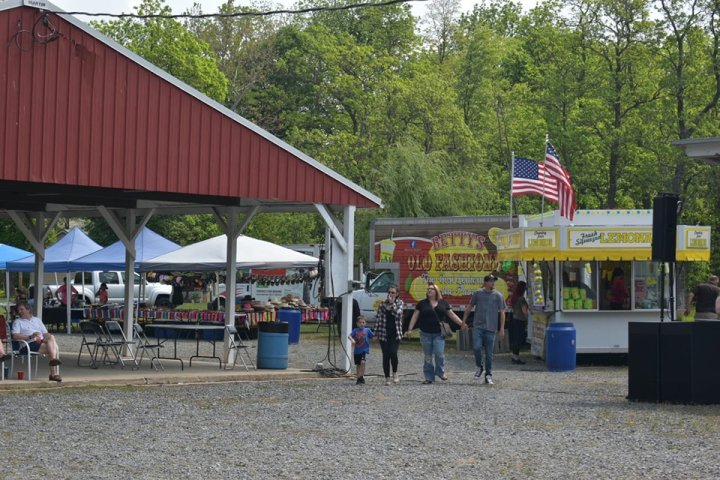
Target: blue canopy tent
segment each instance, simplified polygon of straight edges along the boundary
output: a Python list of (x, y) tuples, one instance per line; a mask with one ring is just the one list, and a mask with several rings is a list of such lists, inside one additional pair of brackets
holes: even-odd
[[(53, 245), (47, 248), (45, 252), (44, 268), (45, 272), (68, 272), (73, 271), (71, 268), (71, 262), (103, 248), (96, 243), (78, 228), (74, 227), (62, 238)], [(19, 260), (7, 262), (7, 270), (13, 272), (33, 272), (35, 268), (35, 256), (34, 254)]]
[[(103, 248), (91, 239), (78, 228), (74, 227), (62, 238), (45, 250), (44, 271), (49, 272), (66, 272), (66, 288), (69, 294), (70, 284), (69, 272), (71, 272), (71, 262)], [(35, 271), (35, 255), (31, 255), (20, 260), (7, 262), (7, 270), (14, 272), (30, 272)], [(71, 332), (71, 301), (66, 301), (67, 333)], [(42, 279), (36, 279), (37, 288), (42, 288)]]
[(15, 247), (0, 243), (0, 270), (6, 270), (6, 262), (17, 260), (32, 255), (32, 253)]
[(6, 270), (5, 288), (6, 290), (6, 309), (9, 309), (10, 299), (10, 290), (9, 273), (6, 269), (6, 262), (23, 258), (33, 254), (32, 253), (15, 247), (0, 243), (0, 270)]
[[(82, 271), (115, 270), (121, 271), (125, 269), (126, 250), (122, 241), (117, 241), (109, 246), (90, 254), (70, 262), (70, 271), (78, 272)], [(140, 263), (144, 261), (180, 248), (180, 245), (168, 240), (146, 227), (144, 227), (136, 238), (135, 243), (136, 252), (135, 265), (135, 270), (139, 269)]]
[[(81, 271), (112, 270), (125, 271), (126, 249), (124, 243), (119, 240), (109, 246), (71, 262), (71, 271)], [(145, 226), (135, 238), (135, 257), (134, 269), (138, 270), (141, 262), (172, 251), (179, 249), (180, 245), (166, 239)], [(142, 281), (138, 294), (141, 299), (144, 295), (145, 285)]]

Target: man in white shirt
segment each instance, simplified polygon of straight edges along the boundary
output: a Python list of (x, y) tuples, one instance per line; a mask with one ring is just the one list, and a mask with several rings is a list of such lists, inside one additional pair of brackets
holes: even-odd
[[(49, 379), (52, 381), (61, 382), (62, 380), (58, 372), (58, 367), (61, 363), (59, 356), (59, 350), (54, 336), (50, 334), (40, 319), (34, 316), (31, 308), (27, 302), (19, 302), (16, 307), (19, 317), (13, 322), (12, 331), (12, 338), (15, 340), (24, 340), (28, 342), (31, 351), (38, 352), (49, 357), (50, 374)], [(25, 347), (20, 350), (21, 355), (27, 353)]]

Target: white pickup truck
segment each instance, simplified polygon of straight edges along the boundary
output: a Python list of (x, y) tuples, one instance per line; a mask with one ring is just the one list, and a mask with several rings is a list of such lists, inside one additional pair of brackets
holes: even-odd
[(391, 271), (384, 271), (372, 277), (366, 289), (360, 289), (353, 291), (353, 299), (358, 303), (361, 314), (366, 317), (370, 323), (374, 323), (374, 321), (378, 307), (387, 297), (387, 292), (390, 286), (396, 283), (395, 276)]
[[(115, 271), (93, 271), (91, 272), (77, 272), (71, 282), (74, 289), (79, 293), (79, 298), (87, 304), (95, 303), (97, 291), (102, 283), (106, 283), (108, 287), (108, 301), (114, 303), (123, 303), (125, 284), (124, 280), (125, 272)], [(144, 291), (144, 298), (139, 302), (160, 307), (169, 305), (173, 286), (160, 283), (145, 282)], [(139, 299), (141, 278), (138, 273), (134, 273), (134, 298)], [(59, 285), (51, 285), (47, 287), (54, 297)]]

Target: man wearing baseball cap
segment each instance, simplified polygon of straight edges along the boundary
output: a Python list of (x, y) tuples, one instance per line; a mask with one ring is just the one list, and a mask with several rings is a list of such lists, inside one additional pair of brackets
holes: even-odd
[[(482, 288), (473, 293), (470, 302), (465, 309), (463, 317), (463, 323), (467, 323), (470, 312), (474, 310), (473, 326), (473, 347), (476, 365), (475, 378), (481, 378), (485, 370), (485, 383), (493, 385), (492, 372), (493, 351), (496, 334), (501, 341), (504, 337), (505, 315), (505, 302), (502, 294), (495, 289), (495, 280), (498, 278), (490, 274), (484, 277)], [(483, 363), (482, 349), (486, 349)]]

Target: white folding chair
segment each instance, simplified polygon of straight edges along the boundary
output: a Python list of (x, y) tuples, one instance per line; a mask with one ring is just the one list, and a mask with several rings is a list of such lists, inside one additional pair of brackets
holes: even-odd
[(231, 368), (234, 368), (239, 358), (246, 370), (249, 371), (248, 365), (241, 353), (243, 351), (251, 366), (255, 367), (252, 357), (249, 352), (250, 346), (245, 344), (241, 338), (237, 329), (234, 325), (226, 325), (226, 329), (229, 339), (229, 347), (228, 354), (234, 351), (234, 359)]
[[(133, 323), (133, 336), (136, 343), (136, 349), (135, 356), (137, 368), (139, 368), (146, 351), (150, 351), (152, 355), (151, 360), (151, 367), (157, 370), (155, 363), (156, 361), (163, 371), (164, 367), (160, 359), (160, 349), (165, 346), (157, 340), (154, 342), (150, 342), (146, 335), (142, 326), (137, 323)], [(139, 360), (138, 358), (138, 354), (140, 354)]]
[[(14, 364), (17, 357), (23, 362), (23, 366), (27, 361), (28, 369), (27, 380), (32, 380), (33, 375), (32, 370), (32, 360), (35, 359), (35, 375), (37, 378), (38, 364), (41, 353), (32, 351), (28, 342), (24, 340), (15, 340), (11, 338), (12, 324), (5, 321), (5, 317), (0, 314), (0, 341), (6, 342), (6, 353), (11, 354), (9, 373), (11, 379), (15, 368)], [(4, 365), (0, 365), (2, 369), (2, 377), (4, 380)]]

